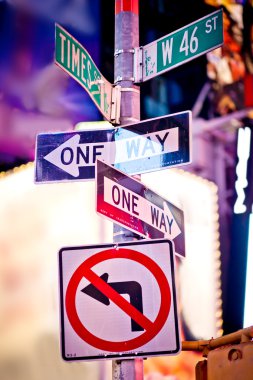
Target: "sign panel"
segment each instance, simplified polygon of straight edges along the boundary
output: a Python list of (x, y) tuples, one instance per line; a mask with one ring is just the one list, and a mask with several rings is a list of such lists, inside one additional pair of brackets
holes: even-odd
[(176, 253), (181, 256), (185, 257), (184, 224), (184, 218), (183, 211), (178, 208), (171, 203), (148, 188), (139, 181), (132, 178), (97, 159), (96, 192), (97, 190), (97, 207), (96, 211), (100, 214), (129, 229), (147, 238), (168, 238), (174, 241)]
[(169, 240), (155, 240), (114, 244), (64, 248), (60, 250), (59, 257), (62, 355), (65, 360), (82, 360), (117, 359), (163, 355), (174, 355), (180, 352), (180, 344), (176, 300), (173, 243)]
[(55, 29), (55, 44), (56, 42), (55, 60), (56, 64), (76, 80), (88, 93), (96, 105), (108, 121), (111, 121), (112, 94), (113, 88), (112, 84), (103, 77), (85, 48), (63, 28), (60, 25), (56, 24)]
[[(141, 48), (136, 49), (137, 57), (139, 53), (143, 57), (138, 61), (142, 63), (141, 78), (136, 78), (136, 82), (146, 81), (147, 80), (191, 60), (212, 50), (222, 45), (223, 43), (223, 33), (222, 10), (218, 10), (206, 16), (151, 43)], [(138, 77), (138, 68), (136, 68), (136, 74)], [(136, 61), (136, 67), (139, 64)]]
[(87, 180), (95, 178), (95, 163), (97, 157), (123, 171), (132, 175), (157, 170), (168, 167), (184, 165), (191, 162), (191, 112), (188, 111), (170, 115), (159, 118), (151, 119), (120, 128), (116, 128), (64, 133), (46, 134), (41, 134), (37, 135), (36, 156), (35, 182), (52, 182), (80, 180)]

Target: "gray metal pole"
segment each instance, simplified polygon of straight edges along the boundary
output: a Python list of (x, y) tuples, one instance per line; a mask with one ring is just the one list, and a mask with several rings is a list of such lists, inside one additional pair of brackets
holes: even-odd
[[(114, 82), (121, 87), (121, 98), (120, 121), (120, 125), (135, 123), (140, 120), (140, 88), (134, 85), (134, 48), (139, 46), (139, 0), (115, 0), (115, 61)], [(143, 380), (143, 359), (130, 359), (132, 360), (113, 361), (112, 370), (112, 380)], [(115, 224), (114, 227), (114, 242), (127, 241), (133, 240), (137, 238), (135, 234)]]
[(134, 48), (139, 46), (139, 19), (138, 8), (139, 0), (115, 0), (115, 62), (114, 81), (122, 87), (121, 99), (120, 122), (121, 125), (137, 122), (140, 120), (140, 91), (139, 87), (134, 85), (133, 66)]

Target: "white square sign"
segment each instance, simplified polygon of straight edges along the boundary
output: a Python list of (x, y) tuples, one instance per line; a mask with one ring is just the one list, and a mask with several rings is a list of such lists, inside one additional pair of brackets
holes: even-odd
[(165, 239), (159, 240), (146, 240), (124, 243), (62, 248), (59, 253), (60, 294), (62, 357), (66, 360), (82, 360), (117, 359), (140, 357), (168, 355), (177, 355), (180, 351), (180, 345), (177, 310), (174, 265), (174, 247), (172, 241)]

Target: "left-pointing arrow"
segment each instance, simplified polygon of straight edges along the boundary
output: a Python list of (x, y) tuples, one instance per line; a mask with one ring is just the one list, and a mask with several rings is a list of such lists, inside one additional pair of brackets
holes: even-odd
[[(130, 304), (136, 308), (139, 312), (143, 313), (142, 291), (142, 287), (139, 283), (135, 281), (113, 282), (108, 282), (109, 273), (105, 273), (99, 277), (103, 280), (116, 291), (120, 294), (128, 294), (130, 298)], [(106, 296), (91, 283), (80, 291), (86, 294), (107, 306), (110, 305), (110, 299)], [(136, 320), (131, 319), (131, 327), (132, 331), (144, 331), (143, 327), (134, 321)]]
[[(80, 143), (80, 136), (81, 135), (77, 134), (72, 137), (56, 148), (45, 156), (44, 159), (76, 178), (79, 176), (79, 168), (82, 167), (95, 166), (96, 157), (98, 156), (102, 159), (110, 162), (110, 155), (115, 155), (114, 148), (115, 150), (115, 144), (109, 142), (105, 143)], [(111, 149), (105, 149), (105, 144)]]
[(77, 134), (55, 149), (45, 156), (44, 159), (48, 161), (69, 174), (74, 177), (78, 177), (79, 175), (79, 168), (77, 164), (75, 163), (76, 159), (75, 159), (77, 147), (79, 143), (80, 138), (81, 137)]

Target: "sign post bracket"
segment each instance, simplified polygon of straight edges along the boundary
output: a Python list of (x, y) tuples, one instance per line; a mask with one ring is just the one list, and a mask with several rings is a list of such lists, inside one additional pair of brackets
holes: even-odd
[(110, 121), (113, 125), (119, 125), (120, 123), (120, 115), (121, 97), (121, 87), (118, 85), (113, 85), (112, 90), (111, 108), (111, 112)]
[(141, 45), (140, 47), (136, 47), (134, 50), (134, 81), (135, 83), (139, 83), (143, 82), (143, 48)]

